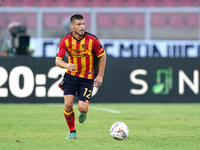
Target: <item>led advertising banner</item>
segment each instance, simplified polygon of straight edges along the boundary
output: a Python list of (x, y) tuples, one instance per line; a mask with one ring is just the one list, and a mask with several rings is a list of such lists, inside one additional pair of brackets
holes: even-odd
[[(107, 53), (107, 55), (116, 58), (159, 58), (157, 57), (166, 58), (195, 58), (200, 57), (200, 42), (196, 40), (143, 40), (121, 39), (100, 39), (101, 42)], [(35, 48), (34, 56), (37, 57), (55, 57), (57, 51), (57, 47), (60, 40), (59, 38), (31, 38), (31, 43), (36, 47), (38, 48)]]
[[(62, 79), (62, 75), (64, 74), (65, 70), (59, 68), (55, 66), (55, 59), (51, 58), (51, 59), (40, 58), (20, 57), (15, 57), (13, 58), (1, 58), (0, 61), (0, 102), (41, 102), (63, 102), (62, 92), (57, 86)], [(57, 100), (52, 99), (57, 97)]]
[[(200, 102), (199, 85), (199, 80), (200, 60), (196, 58), (118, 58), (108, 57), (106, 67), (105, 74), (102, 86), (98, 89), (94, 89), (91, 103), (193, 103)], [(19, 57), (12, 58), (0, 58), (0, 103), (63, 103), (63, 93), (57, 85), (61, 82), (65, 70), (55, 66), (55, 58), (41, 58)]]
[(98, 92), (98, 99), (104, 103), (105, 99), (109, 102), (119, 102), (152, 103), (181, 103), (200, 102), (199, 95), (199, 59), (195, 59), (189, 58), (185, 59), (177, 58), (156, 58), (158, 59), (146, 58), (142, 59), (136, 58), (119, 58), (109, 58), (105, 75), (104, 83)]

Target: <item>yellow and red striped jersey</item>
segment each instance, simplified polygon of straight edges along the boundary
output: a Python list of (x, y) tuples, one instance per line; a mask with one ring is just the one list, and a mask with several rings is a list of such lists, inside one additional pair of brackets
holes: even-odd
[(100, 56), (104, 55), (105, 51), (102, 45), (99, 40), (96, 36), (91, 34), (87, 32), (85, 32), (85, 34), (82, 39), (78, 40), (77, 39), (73, 37), (72, 32), (68, 34), (61, 39), (58, 46), (57, 57), (55, 58), (64, 59), (66, 53), (67, 51), (68, 59), (68, 63), (72, 63), (76, 65), (77, 67), (75, 71), (73, 72), (69, 71), (71, 70), (66, 69), (66, 73), (75, 76), (88, 79), (93, 79), (94, 77), (94, 59), (97, 55), (97, 57), (102, 57)]

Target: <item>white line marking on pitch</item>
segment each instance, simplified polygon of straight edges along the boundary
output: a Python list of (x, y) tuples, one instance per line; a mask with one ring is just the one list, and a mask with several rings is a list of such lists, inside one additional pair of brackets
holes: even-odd
[(90, 107), (89, 109), (98, 110), (112, 113), (117, 113), (118, 114), (122, 112), (120, 111), (111, 109), (103, 108), (94, 107)]
[[(95, 107), (89, 106), (89, 109), (98, 110), (111, 113), (115, 113), (118, 114), (123, 112), (120, 111), (111, 109), (99, 107)], [(64, 107), (64, 104), (51, 103), (47, 103), (47, 105), (59, 107)], [(76, 104), (72, 107), (74, 108), (78, 108), (78, 107)]]
[(157, 114), (162, 113), (167, 113), (169, 111), (137, 111), (133, 113), (147, 113), (148, 114), (153, 113)]

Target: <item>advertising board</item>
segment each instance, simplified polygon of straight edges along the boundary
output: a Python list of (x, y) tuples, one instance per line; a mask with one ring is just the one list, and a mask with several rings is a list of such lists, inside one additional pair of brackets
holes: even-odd
[[(91, 103), (119, 103), (123, 102), (138, 103), (180, 103), (185, 102), (187, 103), (200, 102), (199, 95), (199, 68), (200, 60), (196, 58), (118, 58), (108, 57), (106, 67), (105, 74), (102, 86), (98, 89), (94, 90)], [(0, 103), (63, 103), (63, 93), (57, 86), (61, 81), (65, 70), (55, 66), (55, 58), (40, 58), (18, 57), (12, 58), (0, 58)]]

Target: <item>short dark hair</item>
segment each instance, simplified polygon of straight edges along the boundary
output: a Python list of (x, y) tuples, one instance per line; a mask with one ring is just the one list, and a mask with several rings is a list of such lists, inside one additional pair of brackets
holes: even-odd
[(70, 23), (74, 22), (76, 20), (81, 20), (85, 18), (81, 15), (79, 14), (74, 14), (74, 15), (70, 17)]

